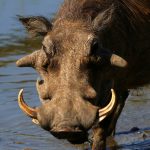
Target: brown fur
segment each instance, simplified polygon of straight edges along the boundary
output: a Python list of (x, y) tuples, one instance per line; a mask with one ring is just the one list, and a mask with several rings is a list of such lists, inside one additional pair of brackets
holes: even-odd
[[(37, 108), (37, 119), (41, 127), (62, 137), (61, 131), (64, 130), (63, 134), (70, 132), (72, 136), (79, 128), (85, 136), (84, 140), (88, 140), (85, 131), (97, 124), (99, 107), (102, 107), (108, 103), (110, 88), (112, 88), (111, 80), (114, 80), (114, 87), (117, 95), (117, 99), (115, 108), (109, 117), (95, 127), (97, 134), (94, 133), (93, 150), (99, 149), (99, 146), (105, 149), (105, 139), (107, 135), (111, 135), (114, 131), (117, 120), (122, 110), (128, 94), (127, 90), (130, 88), (134, 88), (150, 83), (150, 45), (149, 41), (150, 37), (150, 4), (149, 0), (65, 0), (54, 19), (52, 24), (46, 19), (42, 17), (19, 18), (32, 35), (46, 35), (43, 40), (41, 49), (17, 61), (17, 65), (21, 67), (33, 67), (38, 71), (42, 78), (42, 79), (37, 82), (37, 88), (39, 96), (42, 102), (42, 106)], [(126, 59), (129, 65), (126, 68), (110, 67), (110, 54), (114, 53)], [(99, 64), (96, 60), (96, 56), (100, 56), (102, 64)], [(84, 142), (82, 138), (78, 136), (75, 140)], [(65, 138), (71, 140), (67, 133)], [(104, 49), (107, 56), (102, 54)]]
[(149, 23), (150, 15), (150, 2), (147, 0), (143, 1), (143, 0), (88, 0), (65, 0), (64, 4), (63, 4), (58, 13), (56, 18), (56, 22), (59, 20), (63, 19), (71, 20), (75, 21), (75, 20), (87, 22), (88, 26), (92, 26), (92, 20), (102, 11), (113, 5), (114, 12), (112, 17), (111, 26), (106, 30), (100, 33), (96, 32), (97, 35), (101, 33), (101, 38), (103, 46), (115, 51), (122, 56), (127, 59), (129, 65), (126, 71), (120, 71), (116, 70), (115, 77), (121, 80), (125, 80), (121, 84), (128, 88), (134, 88), (138, 86), (141, 86), (150, 82), (150, 46), (149, 42), (150, 36), (150, 21)]

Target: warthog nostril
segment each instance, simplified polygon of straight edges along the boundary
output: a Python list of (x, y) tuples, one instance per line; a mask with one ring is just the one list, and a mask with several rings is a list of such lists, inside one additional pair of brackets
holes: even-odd
[(40, 77), (38, 78), (37, 79), (37, 83), (40, 85), (44, 83), (44, 80)]

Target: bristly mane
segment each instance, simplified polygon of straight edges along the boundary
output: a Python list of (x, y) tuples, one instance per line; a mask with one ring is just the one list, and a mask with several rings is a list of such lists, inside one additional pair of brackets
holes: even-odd
[(122, 11), (126, 14), (123, 14), (127, 17), (134, 19), (138, 18), (138, 19), (142, 20), (146, 19), (146, 16), (150, 15), (150, 4), (149, 0), (65, 0), (58, 13), (57, 18), (60, 17), (58, 18), (74, 19), (72, 20), (79, 19), (84, 19), (91, 18), (91, 20), (97, 16), (97, 14), (108, 8), (109, 6), (113, 4), (114, 5), (114, 9), (116, 9), (116, 13), (122, 13)]
[(113, 5), (112, 10), (113, 8), (113, 14), (111, 23), (110, 28), (101, 33), (101, 41), (103, 46), (116, 51), (120, 55), (124, 57), (130, 64), (126, 72), (121, 71), (116, 73), (116, 78), (120, 78), (121, 81), (124, 77), (125, 78), (122, 84), (129, 88), (133, 88), (138, 86), (142, 86), (144, 84), (150, 83), (150, 46), (149, 42), (150, 38), (150, 0), (65, 0), (58, 12), (55, 19), (59, 19), (75, 21), (77, 20), (87, 22), (86, 25), (92, 26), (92, 22), (96, 16), (100, 13), (104, 11)]

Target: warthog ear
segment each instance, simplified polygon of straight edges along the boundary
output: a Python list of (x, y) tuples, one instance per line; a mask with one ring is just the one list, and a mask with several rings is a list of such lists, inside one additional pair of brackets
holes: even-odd
[(40, 16), (32, 17), (27, 17), (17, 16), (19, 17), (19, 21), (23, 22), (22, 23), (26, 28), (31, 35), (33, 37), (41, 35), (39, 36), (45, 36), (50, 29), (51, 31), (52, 25), (46, 18)]
[(93, 27), (94, 29), (99, 31), (102, 30), (109, 25), (112, 19), (112, 15), (114, 11), (114, 7), (112, 4), (109, 8), (101, 12), (97, 15), (93, 21)]

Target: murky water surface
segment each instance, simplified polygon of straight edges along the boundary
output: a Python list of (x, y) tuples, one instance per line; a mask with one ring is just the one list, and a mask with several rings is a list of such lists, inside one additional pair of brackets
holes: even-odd
[[(17, 68), (15, 65), (15, 61), (19, 58), (28, 53), (40, 47), (40, 41), (27, 38), (26, 32), (17, 20), (16, 15), (43, 15), (49, 18), (53, 16), (62, 1), (63, 0), (0, 0), (0, 150), (67, 150), (87, 149), (88, 145), (73, 146), (64, 140), (57, 140), (51, 135), (47, 132), (36, 126), (32, 124), (30, 118), (26, 117), (21, 111), (18, 106), (17, 101), (17, 96), (19, 89), (24, 88), (26, 100), (29, 105), (34, 106), (39, 105), (39, 100), (35, 88), (35, 82), (38, 76), (33, 69), (27, 68)], [(150, 149), (150, 88), (148, 86), (137, 93), (141, 96), (130, 96), (127, 102), (123, 112), (118, 122), (117, 129), (117, 134), (115, 138), (117, 144), (116, 149), (127, 150), (133, 149), (138, 150), (144, 149), (146, 150)], [(130, 129), (134, 127), (139, 127), (140, 130), (133, 133), (130, 132)], [(113, 147), (111, 139), (108, 146)], [(134, 90), (131, 95), (135, 95), (137, 94)]]

